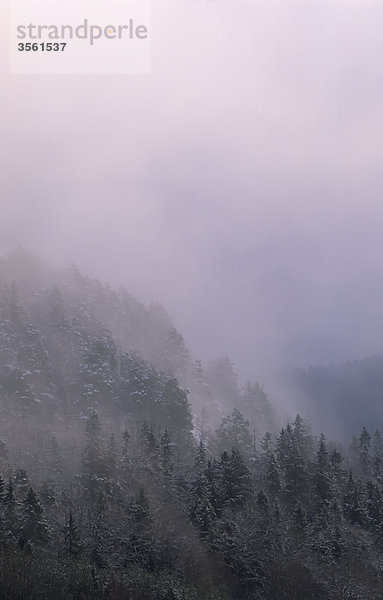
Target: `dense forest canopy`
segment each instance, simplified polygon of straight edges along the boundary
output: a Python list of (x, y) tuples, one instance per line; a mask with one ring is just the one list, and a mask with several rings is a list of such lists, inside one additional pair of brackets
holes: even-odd
[[(314, 432), (306, 417), (312, 406), (284, 422), (259, 381), (241, 385), (229, 357), (218, 357), (206, 365), (192, 357), (183, 338), (161, 305), (143, 306), (125, 290), (117, 290), (85, 276), (75, 267), (54, 270), (20, 249), (0, 261), (0, 594), (8, 600), (91, 598), (146, 600), (251, 600), (380, 599), (383, 562), (383, 440), (377, 413), (366, 413), (366, 421), (348, 420), (346, 441)], [(329, 418), (346, 409), (347, 394), (333, 384), (321, 406)], [(313, 372), (293, 374), (301, 384), (314, 389)], [(352, 378), (349, 387), (355, 391), (349, 408), (362, 414)], [(380, 378), (371, 380), (372, 393), (378, 398)], [(331, 397), (339, 402), (330, 414)], [(349, 381), (345, 368), (341, 380)]]

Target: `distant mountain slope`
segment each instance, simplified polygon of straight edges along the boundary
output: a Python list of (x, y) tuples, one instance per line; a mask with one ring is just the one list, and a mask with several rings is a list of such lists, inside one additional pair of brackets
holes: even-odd
[(123, 350), (136, 350), (149, 362), (161, 370), (178, 375), (184, 373), (190, 365), (190, 355), (181, 335), (175, 328), (165, 310), (159, 305), (152, 305), (147, 309), (125, 290), (116, 291), (96, 280), (85, 276), (74, 265), (64, 269), (53, 269), (29, 253), (21, 249), (17, 249), (0, 261), (0, 280), (9, 285), (15, 283), (21, 303), (34, 318), (39, 327), (45, 327), (47, 314), (52, 311), (50, 293), (54, 287), (58, 291), (68, 319), (79, 318), (91, 329), (97, 328), (96, 322), (100, 322), (109, 329), (117, 345)]
[[(24, 250), (17, 249), (4, 258), (0, 258), (0, 386), (0, 398), (14, 410), (50, 415), (66, 403), (66, 409), (84, 413), (93, 407), (108, 412), (113, 409), (133, 412), (139, 420), (149, 416), (154, 420), (164, 418), (157, 409), (164, 400), (163, 391), (172, 396), (174, 403), (181, 402), (183, 392), (186, 407), (186, 389), (194, 415), (201, 427), (214, 427), (234, 408), (240, 409), (258, 433), (274, 428), (274, 411), (266, 395), (259, 385), (241, 390), (228, 357), (213, 360), (205, 369), (200, 361), (194, 362), (181, 334), (177, 330), (162, 306), (153, 303), (148, 309), (124, 289), (116, 290), (107, 285), (83, 275), (75, 265), (55, 270)], [(186, 413), (182, 417), (186, 422), (189, 418)], [(172, 404), (175, 416), (178, 409)], [(162, 398), (155, 409), (158, 398)]]
[(351, 361), (343, 365), (315, 366), (305, 369), (297, 369), (285, 375), (284, 382), (288, 395), (294, 398), (298, 410), (302, 411), (314, 424), (318, 430), (325, 430), (333, 436), (343, 434), (348, 437), (352, 434), (359, 431), (362, 424), (371, 430), (382, 426), (383, 420), (383, 354), (356, 361)]

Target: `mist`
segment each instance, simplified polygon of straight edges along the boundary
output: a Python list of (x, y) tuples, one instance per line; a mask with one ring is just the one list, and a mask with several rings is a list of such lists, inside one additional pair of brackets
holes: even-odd
[(153, 74), (138, 76), (12, 76), (8, 74), (7, 5), (1, 1), (1, 140), (0, 253), (20, 245), (56, 264), (76, 263), (85, 272), (117, 286), (124, 285), (142, 302), (159, 301), (165, 306), (195, 356), (204, 359), (228, 354), (242, 378), (266, 378), (281, 368), (342, 361), (382, 352), (382, 250), (383, 206), (381, 196), (383, 58), (380, 19), (383, 7), (376, 2), (215, 1), (157, 1), (153, 7)]
[[(90, 600), (171, 600), (316, 600), (357, 599), (381, 600), (383, 564), (383, 261), (383, 111), (383, 3), (372, 0), (161, 0), (152, 1), (152, 72), (144, 75), (9, 75), (8, 0), (0, 0), (0, 597), (10, 600)], [(48, 51), (48, 45), (36, 44), (34, 52)]]

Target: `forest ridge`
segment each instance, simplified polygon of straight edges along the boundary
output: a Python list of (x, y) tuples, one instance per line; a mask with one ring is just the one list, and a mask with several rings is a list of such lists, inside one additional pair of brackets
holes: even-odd
[(381, 584), (383, 561), (383, 445), (380, 429), (370, 431), (362, 425), (347, 446), (312, 434), (310, 423), (299, 415), (285, 424), (259, 383), (248, 383), (241, 391), (230, 359), (222, 357), (206, 365), (192, 359), (183, 338), (159, 304), (146, 308), (124, 290), (118, 291), (82, 275), (76, 267), (55, 271), (21, 250), (0, 261), (0, 593), (5, 599), (96, 598), (143, 600), (235, 600), (382, 599)]

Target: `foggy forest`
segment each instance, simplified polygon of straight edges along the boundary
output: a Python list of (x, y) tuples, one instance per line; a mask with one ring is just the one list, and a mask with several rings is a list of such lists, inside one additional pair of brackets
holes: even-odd
[[(193, 359), (182, 336), (160, 303), (146, 307), (125, 290), (114, 288), (80, 272), (75, 265), (56, 269), (19, 247), (0, 260), (0, 394), (1, 425), (0, 454), (0, 587), (3, 598), (15, 598), (207, 599), (379, 599), (383, 554), (383, 435), (366, 410), (349, 419), (337, 438), (313, 431), (310, 421), (299, 413), (284, 421), (280, 410), (257, 380), (241, 385), (231, 360), (224, 355), (206, 363)], [(306, 392), (306, 412), (315, 411), (320, 392), (322, 410), (337, 418), (356, 383), (366, 389), (365, 397), (373, 406), (382, 382), (370, 373), (381, 373), (383, 358), (343, 366), (290, 372), (286, 387)]]
[[(55, 0), (0, 0), (0, 600), (383, 600), (383, 70), (383, 0)], [(48, 27), (72, 31), (73, 26), (85, 34), (54, 44), (43, 36)], [(145, 41), (115, 39), (112, 34), (125, 24), (145, 33)], [(41, 39), (27, 39), (29, 29), (40, 25)], [(87, 40), (90, 25), (98, 35)], [(27, 38), (19, 41), (16, 25)]]

